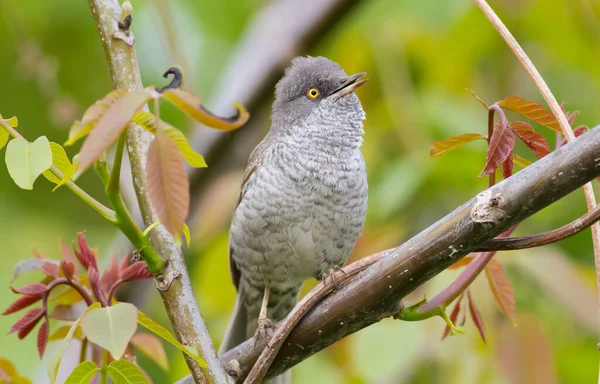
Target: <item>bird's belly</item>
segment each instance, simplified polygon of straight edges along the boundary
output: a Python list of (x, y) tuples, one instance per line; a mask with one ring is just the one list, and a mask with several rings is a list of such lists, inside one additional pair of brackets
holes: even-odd
[(301, 282), (310, 277), (319, 277), (334, 266), (344, 264), (363, 227), (366, 210), (366, 176), (363, 171), (345, 175), (342, 179), (321, 172), (317, 180), (307, 176), (293, 180), (287, 179), (274, 183), (275, 179), (271, 176), (265, 180), (257, 180), (247, 193), (234, 215), (230, 240), (232, 244), (234, 261), (245, 276), (259, 283), (270, 285), (293, 281)]

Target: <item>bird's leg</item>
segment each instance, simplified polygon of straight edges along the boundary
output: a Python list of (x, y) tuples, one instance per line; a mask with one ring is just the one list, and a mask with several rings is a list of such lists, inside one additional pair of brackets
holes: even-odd
[(323, 283), (327, 285), (327, 283), (326, 279), (329, 278), (331, 282), (332, 286), (332, 290), (336, 290), (339, 286), (337, 280), (336, 282), (335, 274), (338, 270), (339, 271), (345, 274), (346, 273), (340, 266), (336, 265), (331, 268), (330, 268), (328, 272), (322, 274), (321, 279)]
[(273, 327), (273, 323), (267, 316), (267, 310), (269, 299), (269, 287), (265, 285), (265, 288), (261, 308), (259, 313), (258, 322), (258, 326), (255, 335), (256, 339), (262, 339), (266, 341), (272, 332)]

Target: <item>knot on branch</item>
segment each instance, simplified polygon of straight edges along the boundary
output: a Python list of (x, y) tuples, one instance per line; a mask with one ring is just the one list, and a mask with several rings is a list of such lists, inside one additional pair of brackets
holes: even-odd
[(504, 197), (500, 194), (492, 195), (492, 190), (487, 190), (477, 195), (475, 204), (470, 213), (470, 217), (474, 222), (483, 223), (490, 223), (497, 224), (504, 220), (506, 214), (504, 210)]

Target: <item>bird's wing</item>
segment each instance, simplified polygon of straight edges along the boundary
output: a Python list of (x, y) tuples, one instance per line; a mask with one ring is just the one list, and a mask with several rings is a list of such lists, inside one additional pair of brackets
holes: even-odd
[[(248, 163), (246, 167), (239, 195), (235, 208), (236, 210), (243, 199), (247, 189), (248, 183), (254, 173), (260, 166), (264, 152), (268, 149), (271, 142), (271, 135), (267, 133), (267, 135), (252, 152), (249, 157)], [(239, 284), (241, 273), (237, 267), (232, 257), (234, 250), (230, 242), (229, 253), (229, 264), (231, 277), (236, 289), (239, 289)]]

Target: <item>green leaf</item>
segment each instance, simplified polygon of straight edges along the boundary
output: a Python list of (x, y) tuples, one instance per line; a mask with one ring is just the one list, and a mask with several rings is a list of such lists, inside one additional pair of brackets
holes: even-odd
[(183, 232), (186, 242), (187, 247), (189, 248), (191, 241), (191, 236), (189, 227), (184, 222)]
[(191, 347), (187, 347), (182, 344), (176, 340), (174, 336), (165, 328), (155, 322), (143, 313), (138, 310), (138, 323), (157, 335), (170, 343), (195, 360), (200, 366), (205, 368), (209, 366), (206, 363), (201, 357), (194, 353), (196, 351)]
[(430, 157), (437, 157), (447, 152), (457, 148), (463, 145), (476, 140), (486, 140), (486, 137), (480, 134), (471, 133), (467, 133), (456, 136), (450, 137), (444, 140), (436, 140), (430, 147)]
[(52, 191), (63, 185), (69, 180), (70, 180), (76, 168), (76, 165), (72, 164), (67, 155), (64, 148), (61, 145), (54, 142), (50, 142), (50, 146), (52, 154), (52, 165), (54, 166), (62, 172), (63, 176), (62, 180), (57, 177), (49, 170), (43, 172), (43, 175), (50, 181), (58, 185)]
[(149, 384), (141, 369), (131, 362), (127, 360), (115, 360), (107, 367), (107, 371), (110, 376), (115, 384)]
[(73, 337), (73, 335), (78, 327), (81, 320), (86, 313), (97, 308), (100, 308), (100, 303), (93, 303), (80, 318), (72, 324), (70, 329), (68, 333), (59, 346), (54, 352), (50, 358), (48, 362), (48, 372), (51, 384), (55, 384), (62, 356), (70, 343), (70, 342)]
[[(7, 142), (9, 138), (9, 132), (0, 126), (0, 149), (4, 147), (4, 146)], [(17, 117), (13, 117), (9, 119), (5, 120), (3, 119), (1, 113), (0, 115), (0, 119), (15, 129), (18, 125), (18, 121)]]
[(120, 303), (113, 306), (96, 309), (88, 312), (82, 317), (81, 326), (83, 334), (92, 342), (109, 351), (115, 360), (120, 359), (124, 353), (137, 328), (137, 308), (133, 305), (129, 303)]
[[(179, 151), (184, 157), (190, 166), (197, 168), (206, 167), (207, 165), (202, 155), (201, 155), (193, 150), (183, 133), (176, 128), (162, 121), (161, 120), (160, 125), (163, 133), (173, 140)], [(156, 122), (155, 117), (152, 113), (144, 111), (138, 111), (131, 120), (153, 134), (156, 134)]]
[(92, 361), (84, 361), (77, 366), (71, 373), (65, 382), (65, 384), (88, 384), (95, 374), (100, 371), (97, 365)]
[(154, 335), (146, 333), (137, 333), (131, 340), (132, 345), (167, 372), (169, 368), (167, 356), (163, 345), (161, 341)]
[(35, 181), (40, 174), (51, 167), (52, 163), (52, 154), (48, 140), (45, 136), (41, 136), (32, 143), (22, 139), (15, 139), (10, 141), (7, 147), (6, 154), (6, 163), (10, 176), (21, 189), (31, 190)]

